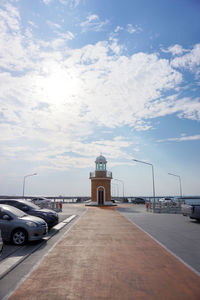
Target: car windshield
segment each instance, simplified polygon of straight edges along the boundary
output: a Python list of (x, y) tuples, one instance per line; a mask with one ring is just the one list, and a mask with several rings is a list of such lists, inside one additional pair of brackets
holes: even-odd
[(45, 201), (49, 199), (43, 198), (39, 197), (41, 198), (35, 198), (31, 200), (36, 201), (40, 200), (38, 201), (44, 201), (45, 199)]
[(34, 210), (37, 210), (41, 208), (35, 204), (31, 202), (27, 203), (28, 204), (24, 203), (26, 205), (30, 208)]
[(6, 206), (6, 211), (11, 215), (15, 216), (19, 218), (21, 218), (25, 216), (27, 216), (27, 214), (26, 214), (22, 211), (14, 207), (8, 206)]

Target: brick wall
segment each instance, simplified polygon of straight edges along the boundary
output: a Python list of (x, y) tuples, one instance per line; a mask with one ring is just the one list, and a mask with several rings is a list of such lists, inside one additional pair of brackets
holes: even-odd
[(97, 189), (99, 186), (103, 186), (105, 189), (105, 202), (107, 202), (111, 201), (111, 191), (110, 187), (111, 183), (111, 179), (107, 178), (91, 178), (91, 195), (92, 201), (97, 201)]

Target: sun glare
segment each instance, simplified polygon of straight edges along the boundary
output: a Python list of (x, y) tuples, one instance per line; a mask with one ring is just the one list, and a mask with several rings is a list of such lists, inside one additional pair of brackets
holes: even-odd
[(71, 97), (78, 94), (80, 89), (80, 80), (70, 71), (62, 70), (58, 69), (58, 70), (52, 72), (46, 77), (41, 78), (38, 80), (38, 84), (42, 93), (48, 102), (53, 103), (63, 103), (67, 101), (67, 99), (71, 99)]

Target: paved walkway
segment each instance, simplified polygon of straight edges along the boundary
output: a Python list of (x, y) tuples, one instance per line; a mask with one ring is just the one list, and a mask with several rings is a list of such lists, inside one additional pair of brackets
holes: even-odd
[(55, 247), (44, 259), (41, 263), (19, 287), (10, 298), (11, 300), (36, 299), (65, 299), (74, 300), (83, 299), (87, 300), (104, 299), (117, 299), (122, 300), (145, 299), (171, 299), (200, 299), (200, 277), (194, 273), (137, 227), (129, 221), (117, 211), (113, 208), (108, 208), (88, 207), (88, 210)]

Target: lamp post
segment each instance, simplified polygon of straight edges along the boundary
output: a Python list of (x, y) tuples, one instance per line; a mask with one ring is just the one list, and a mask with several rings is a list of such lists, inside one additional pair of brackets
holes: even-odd
[(124, 182), (123, 181), (118, 179), (113, 179), (120, 182), (121, 182), (123, 187), (123, 200), (124, 198)]
[(152, 167), (152, 177), (153, 191), (153, 196), (154, 200), (153, 207), (153, 213), (155, 209), (155, 186), (154, 173), (154, 169), (153, 164), (146, 162), (134, 159), (132, 159), (133, 161), (149, 165)]
[(182, 191), (181, 178), (180, 176), (172, 173), (168, 173), (168, 174), (179, 178), (179, 182), (180, 194), (181, 199), (182, 197)]
[[(117, 192), (117, 198), (119, 196), (119, 187), (118, 187), (118, 184), (112, 183), (112, 187), (116, 186), (117, 188), (116, 192)], [(114, 194), (114, 193), (113, 193)], [(114, 196), (114, 195), (113, 196)]]
[(34, 174), (29, 174), (24, 176), (23, 183), (23, 196), (24, 198), (25, 184), (25, 179), (28, 177), (33, 176), (38, 174), (36, 173), (32, 173)]

